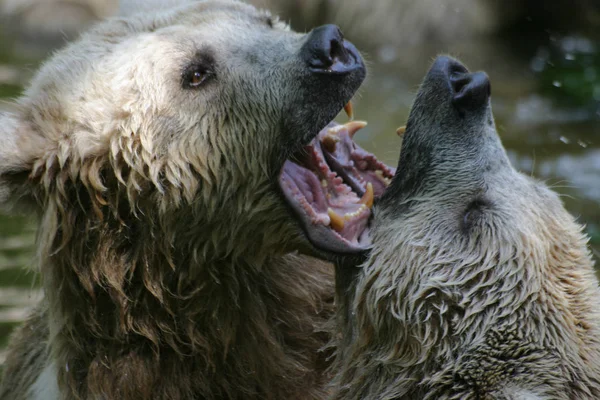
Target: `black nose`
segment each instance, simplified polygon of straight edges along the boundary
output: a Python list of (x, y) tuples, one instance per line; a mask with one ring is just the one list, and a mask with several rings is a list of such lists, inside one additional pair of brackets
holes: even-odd
[(301, 52), (301, 56), (312, 71), (317, 73), (340, 74), (346, 74), (362, 66), (361, 58), (356, 49), (352, 44), (344, 40), (341, 30), (336, 25), (324, 25), (313, 30), (308, 36), (307, 40), (303, 46)]
[(469, 73), (466, 67), (456, 60), (449, 57), (441, 56), (436, 59), (433, 69), (445, 76), (449, 83), (453, 92), (452, 103), (458, 110), (464, 112), (478, 109), (487, 105), (491, 94), (491, 87), (489, 79), (486, 73), (482, 72)]

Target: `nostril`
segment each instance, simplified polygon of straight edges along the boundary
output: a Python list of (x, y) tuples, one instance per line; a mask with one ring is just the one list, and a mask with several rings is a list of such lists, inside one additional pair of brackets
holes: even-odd
[(438, 56), (433, 64), (428, 75), (444, 86), (445, 91), (450, 88), (452, 103), (462, 116), (468, 111), (472, 111), (484, 107), (488, 104), (491, 93), (491, 88), (488, 76), (483, 72), (470, 73), (466, 67), (458, 61), (448, 56)]
[(452, 60), (449, 64), (448, 71), (451, 77), (454, 75), (461, 75), (466, 74), (469, 72), (465, 66), (458, 62), (454, 60)]
[(488, 76), (483, 72), (477, 72), (464, 75), (455, 79), (451, 78), (451, 83), (454, 89), (453, 102), (454, 106), (462, 112), (479, 108), (487, 104), (491, 93), (491, 85)]
[(348, 61), (348, 54), (346, 50), (343, 45), (343, 40), (333, 39), (330, 43), (330, 53), (329, 58), (332, 63), (337, 60), (344, 62), (344, 63)]
[(461, 91), (467, 84), (471, 82), (471, 79), (470, 74), (466, 74), (462, 73), (460, 74), (451, 74), (450, 77), (450, 81), (453, 89), (455, 93), (457, 93)]
[(335, 25), (324, 25), (313, 30), (308, 36), (301, 50), (301, 55), (310, 69), (315, 73), (324, 74), (345, 74), (363, 67), (356, 49), (350, 43), (346, 42), (340, 29)]
[(448, 73), (450, 82), (455, 93), (460, 92), (471, 80), (470, 74), (466, 67), (457, 61), (450, 58), (448, 65)]

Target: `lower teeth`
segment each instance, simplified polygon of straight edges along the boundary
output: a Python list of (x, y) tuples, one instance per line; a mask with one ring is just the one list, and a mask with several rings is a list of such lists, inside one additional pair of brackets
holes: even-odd
[(339, 233), (343, 230), (345, 226), (345, 222), (344, 218), (343, 218), (333, 210), (330, 207), (328, 210), (328, 214), (330, 218), (330, 227)]
[(344, 219), (347, 221), (357, 217), (366, 210), (367, 210), (367, 206), (363, 205), (358, 209), (358, 210), (352, 213), (346, 214), (345, 213)]

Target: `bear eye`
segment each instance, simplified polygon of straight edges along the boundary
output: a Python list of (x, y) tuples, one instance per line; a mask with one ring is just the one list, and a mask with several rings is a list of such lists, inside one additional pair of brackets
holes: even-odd
[(182, 74), (182, 87), (185, 89), (196, 89), (201, 87), (205, 85), (210, 79), (214, 77), (214, 74), (212, 66), (214, 64), (210, 61), (203, 60), (205, 61), (196, 60), (198, 61), (193, 62), (185, 68)]
[(193, 89), (201, 87), (210, 77), (211, 73), (207, 70), (201, 67), (195, 67), (191, 68), (183, 74), (183, 87), (186, 88)]
[(197, 87), (202, 84), (205, 80), (207, 76), (207, 72), (206, 71), (202, 71), (198, 70), (200, 71), (195, 71), (192, 75), (190, 82), (190, 87)]

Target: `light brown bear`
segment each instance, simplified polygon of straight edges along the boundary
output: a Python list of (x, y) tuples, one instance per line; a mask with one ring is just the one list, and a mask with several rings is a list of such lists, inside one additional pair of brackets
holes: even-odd
[[(350, 135), (363, 125), (355, 122), (319, 133), (349, 101), (366, 76), (361, 56), (334, 25), (326, 25), (306, 34), (295, 33), (276, 18), (241, 2), (168, 0), (163, 10), (149, 0), (123, 6), (122, 16), (102, 23), (50, 59), (41, 69), (10, 114), (0, 115), (0, 204), (7, 210), (37, 213), (40, 219), (37, 241), (37, 261), (46, 297), (13, 339), (0, 388), (1, 400), (288, 399), (318, 399), (326, 396), (328, 353), (321, 350), (329, 339), (322, 326), (333, 313), (333, 277), (328, 264), (293, 253), (298, 250), (323, 256), (356, 252), (368, 247), (367, 223), (374, 194), (380, 193), (391, 173), (353, 143)], [(359, 166), (345, 167), (350, 154)], [(331, 168), (344, 172), (344, 179), (335, 176)]]
[(536, 180), (517, 172), (510, 164), (496, 131), (489, 102), (490, 84), (484, 72), (469, 73), (463, 65), (448, 57), (437, 58), (421, 87), (406, 127), (399, 165), (393, 181), (376, 206), (372, 231), (373, 248), (364, 264), (348, 261), (338, 267), (338, 294), (342, 303), (338, 319), (342, 332), (335, 367), (335, 399), (388, 400), (491, 399), (600, 399), (600, 292), (585, 234), (564, 208), (558, 195)]

